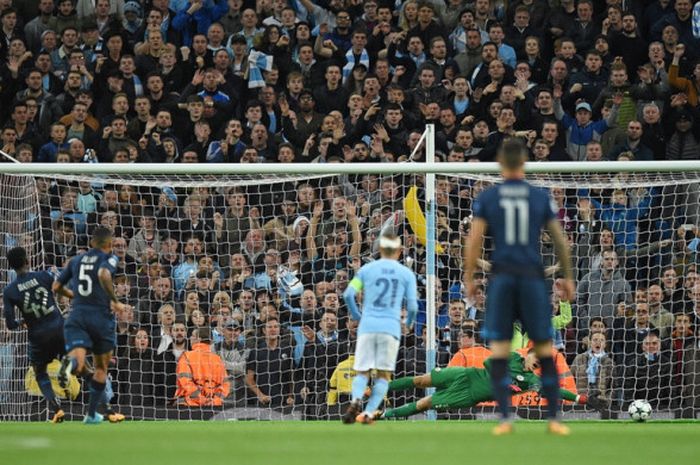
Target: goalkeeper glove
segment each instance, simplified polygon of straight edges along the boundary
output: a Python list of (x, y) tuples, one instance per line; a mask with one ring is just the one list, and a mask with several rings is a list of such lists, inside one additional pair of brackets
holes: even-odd
[(580, 405), (585, 405), (598, 411), (603, 410), (607, 408), (607, 402), (595, 396), (589, 397), (586, 395), (578, 395), (576, 399), (576, 403)]

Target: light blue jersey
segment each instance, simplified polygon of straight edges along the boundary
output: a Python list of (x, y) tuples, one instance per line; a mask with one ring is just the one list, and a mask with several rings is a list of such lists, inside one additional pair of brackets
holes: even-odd
[[(370, 333), (387, 333), (400, 340), (401, 334), (401, 310), (405, 303), (407, 311), (407, 326), (412, 325), (417, 311), (417, 288), (416, 277), (412, 271), (395, 260), (387, 259), (380, 259), (363, 266), (350, 283), (343, 296), (354, 320), (360, 320), (357, 334)], [(363, 291), (363, 308), (361, 314), (356, 303), (355, 296), (358, 291)]]

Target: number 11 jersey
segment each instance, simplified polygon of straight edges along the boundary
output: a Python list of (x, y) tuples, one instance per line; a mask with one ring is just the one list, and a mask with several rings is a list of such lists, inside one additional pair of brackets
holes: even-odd
[(488, 225), (486, 233), (493, 241), (493, 251), (491, 257), (494, 273), (505, 273), (523, 276), (538, 277), (543, 275), (543, 269), (540, 246), (540, 233), (550, 220), (557, 218), (557, 209), (546, 191), (532, 186), (523, 180), (507, 180), (501, 184), (490, 188), (481, 193), (474, 202), (474, 217), (484, 219)]

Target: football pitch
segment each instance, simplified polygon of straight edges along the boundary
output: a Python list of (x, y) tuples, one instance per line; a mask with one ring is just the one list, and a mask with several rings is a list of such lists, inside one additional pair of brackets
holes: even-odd
[(49, 464), (54, 465), (157, 465), (282, 464), (287, 465), (310, 464), (450, 464), (599, 465), (632, 463), (685, 465), (700, 463), (700, 422), (649, 422), (645, 424), (626, 422), (571, 422), (572, 435), (568, 437), (552, 437), (544, 433), (545, 424), (541, 422), (517, 422), (515, 435), (495, 438), (490, 433), (492, 422), (424, 422), (393, 421), (368, 426), (323, 422), (128, 422), (116, 425), (85, 426), (76, 422), (55, 425), (35, 423), (0, 423), (0, 464), (17, 465)]

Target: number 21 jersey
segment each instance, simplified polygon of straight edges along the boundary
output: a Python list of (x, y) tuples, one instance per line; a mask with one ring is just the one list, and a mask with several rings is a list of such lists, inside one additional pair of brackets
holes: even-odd
[(401, 332), (401, 310), (405, 302), (411, 302), (417, 300), (417, 290), (416, 277), (412, 271), (395, 260), (385, 259), (380, 259), (362, 266), (355, 278), (361, 281), (363, 290), (362, 313), (358, 330), (358, 334), (369, 333), (387, 333), (400, 340)]

